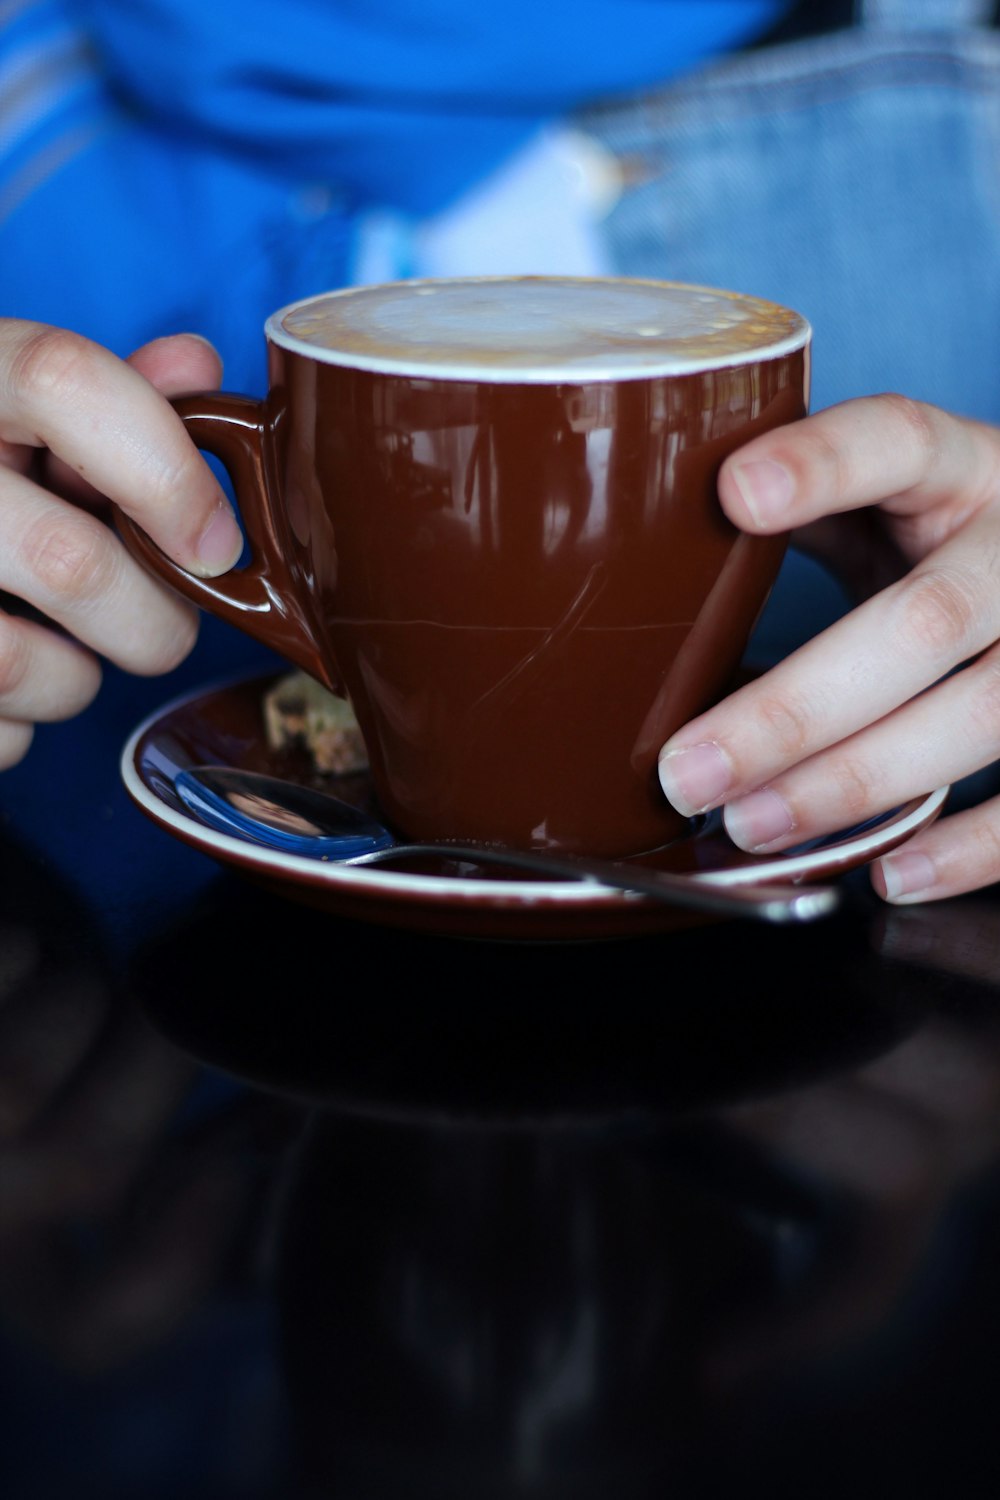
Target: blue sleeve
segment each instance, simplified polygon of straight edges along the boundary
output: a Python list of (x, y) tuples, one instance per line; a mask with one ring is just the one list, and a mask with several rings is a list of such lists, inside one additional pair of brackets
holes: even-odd
[(503, 8), (446, 0), (245, 0), (235, 26), (231, 7), (190, 0), (22, 0), (0, 41), (0, 312), (73, 327), (123, 354), (157, 334), (191, 328), (212, 339), (225, 359), (228, 385), (256, 391), (263, 381), (262, 321), (276, 306), (349, 279), (352, 219), (360, 208), (387, 206), (416, 216), (451, 198), (494, 167), (548, 118), (585, 99), (654, 82), (760, 30), (785, 0), (506, 0)]
[(350, 229), (336, 201), (296, 183), (288, 184), (224, 154), (173, 145), (127, 119), (111, 120), (0, 221), (0, 315), (26, 318), (74, 329), (124, 356), (151, 338), (187, 330), (211, 339), (222, 356), (229, 388), (262, 393), (266, 377), (265, 319), (275, 308), (319, 288), (343, 284), (348, 274)]
[(243, 0), (235, 22), (231, 7), (193, 0), (75, 0), (123, 95), (175, 131), (246, 152), (282, 173), (298, 173), (338, 185), (358, 206), (385, 205), (413, 215), (435, 212), (497, 163), (539, 125), (586, 101), (652, 85), (760, 33), (787, 5), (787, 0), (514, 0), (498, 5), (456, 0)]
[(226, 363), (228, 382), (257, 391), (264, 383), (264, 319), (276, 307), (314, 289), (343, 283), (349, 265), (349, 229), (341, 201), (298, 174), (282, 175), (211, 139), (201, 143), (130, 105), (117, 90), (66, 0), (21, 0), (0, 27), (0, 314), (70, 327), (124, 355), (152, 337), (181, 330), (198, 331), (216, 343)]

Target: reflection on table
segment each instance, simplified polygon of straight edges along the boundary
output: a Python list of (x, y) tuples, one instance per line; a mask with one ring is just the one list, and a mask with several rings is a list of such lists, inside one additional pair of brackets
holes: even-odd
[(546, 945), (457, 942), (341, 922), (222, 875), (125, 967), (108, 960), (86, 910), (14, 846), (0, 851), (6, 901), (0, 934), (0, 1379), (4, 1500), (141, 1497), (569, 1500), (727, 1497), (766, 1484), (771, 1495), (975, 1496), (995, 1493), (993, 1352), (1000, 1327), (1000, 1019), (1000, 904), (989, 894), (941, 906), (885, 912), (855, 883), (843, 915), (801, 933), (731, 923), (637, 941)]

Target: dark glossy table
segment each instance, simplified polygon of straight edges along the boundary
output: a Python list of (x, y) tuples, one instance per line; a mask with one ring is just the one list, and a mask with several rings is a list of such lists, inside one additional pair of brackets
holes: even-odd
[(996, 1349), (1000, 1328), (1000, 902), (994, 892), (940, 906), (887, 912), (869, 896), (865, 874), (848, 877), (842, 914), (802, 931), (730, 923), (617, 943), (522, 945), (452, 941), (347, 923), (263, 892), (174, 844), (136, 814), (148, 851), (195, 871), (188, 896), (148, 900), (136, 943), (115, 947), (89, 901), (11, 839), (0, 850), (0, 1492), (6, 1500), (313, 1500), (453, 1500), (769, 1496), (979, 1497), (998, 1493)]

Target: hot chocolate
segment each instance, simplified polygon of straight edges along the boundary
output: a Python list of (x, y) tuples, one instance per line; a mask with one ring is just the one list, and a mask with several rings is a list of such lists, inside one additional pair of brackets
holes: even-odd
[(392, 373), (507, 382), (551, 382), (675, 375), (781, 355), (808, 342), (809, 326), (798, 313), (759, 298), (703, 287), (635, 280), (590, 278), (496, 277), (401, 283), (347, 289), (293, 305), (270, 318), (266, 330), (272, 342), (328, 362)]

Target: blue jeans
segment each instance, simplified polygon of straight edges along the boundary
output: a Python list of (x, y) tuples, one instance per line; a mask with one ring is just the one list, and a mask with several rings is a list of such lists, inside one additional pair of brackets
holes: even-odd
[[(695, 281), (755, 293), (799, 309), (813, 323), (813, 410), (847, 398), (892, 389), (972, 417), (1000, 424), (1000, 30), (974, 21), (993, 7), (970, 0), (872, 0), (846, 30), (730, 58), (648, 97), (591, 111), (580, 123), (620, 160), (627, 189), (603, 225), (615, 270), (621, 274)], [(792, 553), (754, 641), (757, 659), (773, 660), (840, 614), (848, 601), (816, 566)]]

